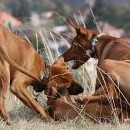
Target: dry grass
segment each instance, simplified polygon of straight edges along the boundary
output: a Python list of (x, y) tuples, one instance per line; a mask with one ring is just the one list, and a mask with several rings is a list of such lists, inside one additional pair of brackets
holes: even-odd
[[(15, 95), (10, 94), (9, 97), (8, 104), (10, 117), (12, 121), (12, 126), (7, 126), (1, 119), (0, 122), (0, 128), (3, 130), (105, 130), (123, 130), (129, 130), (130, 126), (129, 125), (114, 123), (109, 123), (111, 124), (105, 123), (95, 124), (92, 122), (88, 120), (84, 120), (83, 118), (79, 118), (76, 120), (71, 120), (55, 122), (45, 122), (41, 120), (38, 116), (26, 107), (17, 99), (13, 96)], [(42, 92), (39, 98), (40, 99), (44, 98), (43, 97), (43, 93)], [(45, 102), (45, 99), (44, 100)]]
[[(130, 128), (130, 126), (125, 124), (113, 123), (103, 123), (95, 124), (92, 122), (81, 117), (75, 120), (71, 120), (55, 122), (45, 122), (41, 120), (38, 116), (22, 104), (15, 96), (10, 93), (8, 98), (7, 103), (9, 114), (12, 121), (12, 125), (10, 126), (6, 125), (4, 121), (1, 118), (0, 121), (0, 130), (2, 129), (3, 130), (88, 130), (111, 130), (129, 130)], [(72, 72), (74, 76), (85, 89), (84, 95), (85, 94), (91, 94), (94, 90), (96, 75), (96, 61), (92, 59), (89, 62), (84, 64), (80, 69), (73, 71)], [(48, 31), (46, 35), (44, 33), (44, 36), (42, 30), (41, 30), (37, 33), (42, 39), (42, 41), (45, 47), (45, 51), (48, 58), (48, 63), (51, 65), (58, 57), (61, 54), (59, 50), (58, 49), (56, 50), (55, 51), (56, 54), (52, 53), (54, 51), (50, 50), (49, 43), (51, 42), (54, 44), (58, 44), (53, 34), (49, 31)], [(39, 102), (41, 102), (41, 104), (44, 104), (46, 101), (45, 97), (43, 93), (41, 93), (38, 98)], [(67, 40), (60, 36), (60, 40), (64, 41), (67, 45), (69, 48), (69, 44), (65, 41)], [(52, 41), (49, 41), (48, 36), (48, 32), (51, 37), (52, 35)], [(41, 51), (40, 54), (43, 54)]]

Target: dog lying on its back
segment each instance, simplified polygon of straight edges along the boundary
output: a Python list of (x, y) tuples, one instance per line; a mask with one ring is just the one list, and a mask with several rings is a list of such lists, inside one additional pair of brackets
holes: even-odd
[[(51, 103), (51, 104), (48, 109), (49, 115), (55, 120), (62, 120), (73, 119), (79, 116), (80, 114), (86, 118), (91, 120), (95, 122), (95, 123), (102, 122), (109, 122), (113, 119), (115, 115), (121, 119), (121, 113), (119, 108), (118, 110), (118, 108), (113, 111), (110, 105), (102, 105), (98, 102), (92, 103), (84, 104), (82, 108), (81, 109), (81, 104), (75, 103), (74, 104), (70, 98), (70, 94), (69, 96), (68, 91), (63, 88), (60, 88), (59, 90), (59, 94)], [(82, 109), (83, 107), (83, 111)]]
[[(52, 65), (49, 71), (49, 75), (48, 90), (46, 90), (48, 98), (47, 105), (48, 103), (48, 111), (50, 116), (56, 120), (65, 119), (73, 119), (78, 116), (82, 109), (81, 108), (81, 104), (79, 103), (73, 103), (71, 99), (70, 98), (70, 94), (72, 95), (76, 95), (82, 92), (83, 92), (83, 88), (77, 83), (73, 80), (72, 76), (66, 64), (65, 64), (63, 59), (60, 59)], [(127, 114), (130, 115), (129, 112), (125, 112), (127, 106), (122, 109), (124, 110), (121, 110), (120, 106), (117, 105), (114, 110), (113, 110), (109, 104), (102, 104), (101, 105), (102, 101), (101, 99), (100, 102), (90, 102), (85, 105), (85, 102), (83, 105), (83, 109), (84, 107), (83, 113), (84, 113), (86, 118), (90, 119), (97, 122), (97, 120), (102, 121), (106, 121), (108, 122), (112, 120), (110, 119), (113, 119), (115, 115), (119, 118), (120, 121), (122, 121), (122, 116), (127, 117)], [(103, 88), (99, 87), (94, 94), (94, 96), (101, 95), (105, 93), (106, 93)], [(128, 63), (128, 61), (124, 61), (127, 63)]]
[[(73, 103), (70, 98), (70, 94), (72, 95), (76, 95), (82, 92), (83, 92), (83, 88), (77, 83), (74, 81), (72, 76), (66, 64), (65, 64), (63, 59), (60, 59), (52, 65), (49, 71), (49, 79), (48, 86), (46, 91), (47, 97), (48, 95), (48, 100), (47, 102), (49, 115), (56, 120), (65, 119), (73, 119), (78, 116), (81, 111), (81, 104), (79, 103)], [(97, 119), (100, 119), (100, 121), (110, 121), (110, 119), (114, 117), (113, 111), (109, 105), (101, 105), (100, 103), (96, 102), (94, 103), (90, 103), (86, 105), (85, 104), (83, 105), (84, 109), (83, 113), (85, 114), (86, 118), (93, 119), (91, 120), (97, 121)], [(117, 108), (116, 112), (119, 117), (120, 115), (120, 113)]]

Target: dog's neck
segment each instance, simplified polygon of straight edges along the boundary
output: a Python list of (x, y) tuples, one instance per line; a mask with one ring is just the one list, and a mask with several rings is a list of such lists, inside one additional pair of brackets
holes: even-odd
[(91, 34), (91, 36), (89, 40), (92, 47), (91, 46), (91, 50), (89, 50), (89, 54), (88, 54), (87, 50), (88, 51), (87, 49), (86, 53), (92, 57), (95, 58), (99, 57), (98, 56), (97, 52), (98, 54), (96, 47), (99, 40), (99, 38), (100, 40), (102, 36), (106, 35), (108, 34), (102, 33), (95, 33)]
[(104, 36), (102, 35), (108, 35), (104, 33), (100, 33), (94, 37), (94, 40), (93, 38), (91, 45), (92, 43), (92, 47), (96, 46), (97, 43), (100, 37)]

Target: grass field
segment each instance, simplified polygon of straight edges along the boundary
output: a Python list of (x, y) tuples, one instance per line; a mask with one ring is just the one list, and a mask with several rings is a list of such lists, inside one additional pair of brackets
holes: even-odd
[[(10, 126), (6, 125), (4, 121), (0, 120), (0, 128), (3, 130), (130, 130), (130, 125), (115, 123), (103, 123), (95, 124), (92, 122), (88, 120), (83, 119), (85, 118), (80, 118), (76, 120), (71, 120), (55, 122), (45, 122), (43, 121), (34, 113), (22, 104), (19, 100), (14, 97), (15, 96), (11, 94), (10, 93), (8, 102), (9, 110), (10, 117), (12, 121), (12, 125)], [(41, 93), (40, 97), (39, 95), (39, 100), (43, 98), (42, 95), (44, 93)], [(45, 102), (45, 99), (44, 100)]]
[[(10, 126), (6, 125), (4, 121), (1, 118), (0, 121), (0, 130), (130, 130), (130, 125), (115, 123), (103, 123), (95, 124), (92, 122), (83, 118), (79, 118), (76, 120), (71, 120), (55, 122), (45, 122), (41, 120), (38, 116), (22, 104), (15, 96), (10, 93), (9, 94), (7, 104), (9, 114), (12, 121), (12, 125)], [(84, 94), (91, 94), (94, 90), (95, 81), (96, 73), (96, 61), (92, 59), (91, 60), (78, 70), (72, 72), (74, 76), (85, 89)], [(42, 33), (39, 33), (42, 39), (42, 41), (45, 46), (45, 51), (50, 65), (57, 59), (60, 54), (59, 50), (56, 50), (57, 54), (56, 52), (55, 56), (49, 48), (48, 43), (49, 42), (46, 37), (43, 36)], [(43, 93), (41, 93), (38, 98), (39, 102), (42, 104), (44, 104), (46, 102), (46, 98)], [(58, 44), (54, 37), (52, 38), (54, 43), (54, 44)], [(67, 44), (67, 40), (63, 39), (66, 44)]]

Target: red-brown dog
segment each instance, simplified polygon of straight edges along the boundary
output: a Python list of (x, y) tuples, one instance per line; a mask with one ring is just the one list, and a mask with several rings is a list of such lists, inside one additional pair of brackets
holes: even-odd
[[(97, 69), (98, 73), (98, 78), (100, 79), (100, 83), (98, 79), (96, 85), (96, 91), (99, 87), (103, 87), (105, 91), (107, 89), (106, 94), (102, 95), (92, 96), (88, 96), (81, 98), (80, 96), (79, 100), (91, 100), (91, 102), (100, 102), (101, 100), (104, 102), (108, 102), (108, 99), (112, 101), (112, 100), (116, 100), (119, 98), (117, 90), (121, 89), (120, 91), (124, 96), (127, 100), (129, 104), (130, 100), (130, 94), (129, 77), (129, 69), (127, 69), (129, 65), (129, 64), (122, 60), (130, 60), (130, 45), (127, 41), (107, 35), (96, 32), (83, 27), (79, 25), (75, 22), (69, 19), (68, 18), (68, 23), (75, 29), (76, 33), (76, 35), (73, 39), (70, 49), (65, 52), (61, 57), (64, 58), (65, 62), (72, 60), (74, 60), (74, 63), (72, 67), (74, 69), (76, 69), (86, 62), (92, 57), (98, 59), (98, 65)], [(109, 73), (113, 73), (113, 72), (117, 74), (118, 75), (113, 74), (109, 76), (108, 77)], [(119, 80), (117, 80), (117, 77), (119, 77)], [(107, 59), (112, 59), (110, 60), (105, 60)]]
[(0, 114), (7, 123), (10, 124), (10, 120), (7, 112), (5, 102), (8, 90), (10, 89), (12, 93), (16, 96), (28, 107), (37, 113), (44, 119), (48, 119), (49, 117), (42, 106), (37, 102), (35, 100), (32, 95), (26, 88), (30, 85), (40, 88), (39, 87), (44, 89), (44, 87), (42, 83), (43, 76), (45, 69), (45, 63), (32, 46), (26, 41), (18, 37), (12, 33), (7, 29), (1, 25), (0, 26)]
[(121, 114), (122, 116), (120, 109), (117, 108), (113, 110), (110, 106), (111, 105), (102, 105), (102, 104), (98, 102), (85, 104), (84, 104), (81, 109), (81, 104), (75, 103), (72, 102), (69, 95), (65, 89), (60, 88), (59, 90), (59, 94), (56, 98), (52, 100), (51, 104), (48, 109), (49, 115), (56, 120), (62, 120), (73, 119), (79, 116), (84, 116), (84, 117), (93, 121), (96, 123), (101, 122), (109, 122), (113, 120), (115, 116), (121, 119)]
[(69, 94), (74, 95), (76, 95), (83, 92), (83, 88), (76, 82), (75, 82), (69, 69), (68, 68), (67, 64), (63, 61), (65, 60), (61, 58), (61, 59), (56, 62), (50, 67), (49, 72), (49, 78), (47, 90), (46, 89), (45, 93), (48, 97), (48, 106), (50, 104), (49, 101), (50, 103), (52, 99), (53, 100), (58, 93), (57, 93), (60, 88), (64, 88), (64, 89), (68, 90)]

